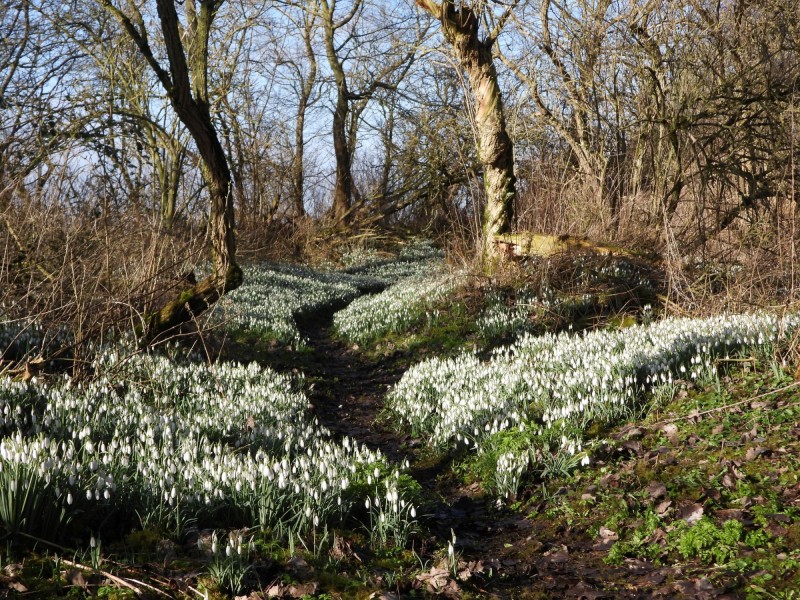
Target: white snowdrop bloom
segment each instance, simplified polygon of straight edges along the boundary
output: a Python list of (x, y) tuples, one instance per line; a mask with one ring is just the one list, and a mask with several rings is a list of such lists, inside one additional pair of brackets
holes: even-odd
[[(449, 359), (433, 358), (411, 367), (389, 394), (389, 405), (397, 416), (428, 437), (432, 445), (440, 447), (462, 442), (471, 433), (473, 442), (479, 450), (485, 437), (521, 425), (532, 419), (550, 427), (569, 423), (580, 427), (593, 420), (609, 421), (626, 412), (629, 402), (636, 401), (645, 387), (657, 382), (672, 383), (679, 374), (689, 373), (694, 378), (714, 370), (713, 356), (727, 354), (745, 339), (750, 344), (769, 339), (777, 321), (772, 315), (745, 315), (703, 319), (668, 319), (650, 326), (635, 326), (622, 331), (592, 331), (574, 337), (567, 334), (523, 337), (511, 347), (498, 349), (488, 361), (482, 362), (469, 353)], [(783, 325), (788, 332), (797, 327), (797, 318), (793, 315)], [(579, 440), (574, 440), (571, 452), (582, 451)]]

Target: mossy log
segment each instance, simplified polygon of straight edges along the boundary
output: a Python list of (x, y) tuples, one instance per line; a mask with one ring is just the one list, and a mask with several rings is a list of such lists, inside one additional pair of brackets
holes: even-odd
[(493, 238), (500, 254), (512, 258), (522, 258), (531, 257), (548, 258), (558, 254), (573, 252), (587, 252), (599, 255), (635, 258), (637, 253), (625, 248), (609, 244), (600, 244), (588, 240), (565, 235), (561, 236), (528, 232), (517, 232), (519, 233), (498, 235)]
[(237, 265), (231, 265), (223, 278), (213, 274), (191, 287), (180, 292), (177, 298), (168, 302), (159, 310), (146, 316), (143, 339), (147, 343), (152, 342), (163, 334), (170, 332), (191, 321), (212, 306), (223, 295), (227, 292), (237, 288), (242, 283), (243, 275), (241, 268)]

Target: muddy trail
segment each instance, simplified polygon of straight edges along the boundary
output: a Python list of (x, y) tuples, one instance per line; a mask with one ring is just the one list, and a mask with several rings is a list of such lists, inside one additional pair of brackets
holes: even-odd
[(348, 436), (373, 449), (378, 449), (392, 461), (400, 462), (409, 457), (408, 446), (411, 442), (410, 438), (397, 431), (387, 420), (380, 418), (383, 405), (383, 398), (389, 388), (399, 380), (403, 373), (403, 366), (390, 359), (375, 363), (367, 360), (355, 350), (332, 338), (333, 318), (332, 312), (298, 322), (301, 333), (313, 352), (304, 359), (303, 372), (308, 382), (306, 392), (313, 407), (313, 411), (320, 422), (337, 436)]
[[(307, 392), (317, 418), (336, 435), (348, 436), (398, 462), (408, 460), (411, 474), (423, 488), (425, 501), (421, 520), (428, 534), (422, 548), (425, 570), (417, 579), (420, 590), (457, 598), (469, 592), (472, 597), (510, 598), (685, 598), (721, 597), (718, 590), (664, 588), (662, 584), (670, 575), (648, 563), (636, 562), (617, 567), (606, 564), (607, 546), (600, 544), (585, 531), (551, 518), (545, 512), (545, 501), (523, 511), (512, 510), (482, 492), (478, 484), (465, 485), (452, 471), (455, 456), (432, 457), (422, 442), (401, 431), (383, 415), (383, 401), (388, 389), (399, 380), (412, 358), (399, 352), (378, 358), (369, 358), (356, 347), (349, 347), (332, 337), (332, 315), (317, 316), (299, 324), (312, 352), (304, 359), (303, 370), (307, 380)], [(431, 550), (446, 547), (454, 532), (457, 538), (456, 552), (460, 554), (458, 577), (450, 577)]]

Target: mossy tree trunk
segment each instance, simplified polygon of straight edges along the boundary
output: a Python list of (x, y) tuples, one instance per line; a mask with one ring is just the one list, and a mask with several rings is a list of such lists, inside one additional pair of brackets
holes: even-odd
[(495, 22), (494, 30), (481, 39), (479, 7), (462, 2), (459, 8), (450, 0), (441, 3), (430, 0), (416, 0), (417, 4), (440, 22), (443, 35), (452, 48), (460, 65), (467, 74), (474, 100), (478, 158), (482, 164), (486, 201), (483, 218), (482, 259), (489, 270), (501, 257), (495, 243), (497, 236), (510, 232), (514, 214), (514, 203), (516, 195), (516, 179), (514, 174), (513, 145), (506, 128), (501, 91), (492, 51), (497, 35), (517, 2), (510, 2), (503, 13)]
[(187, 128), (202, 159), (202, 171), (210, 198), (209, 233), (211, 244), (212, 269), (209, 276), (190, 288), (182, 291), (177, 298), (167, 303), (159, 310), (148, 316), (145, 334), (150, 339), (189, 320), (205, 310), (227, 292), (239, 286), (242, 281), (242, 271), (236, 261), (232, 177), (227, 158), (211, 116), (208, 95), (208, 57), (211, 26), (223, 0), (184, 0), (185, 12), (185, 28), (183, 32), (176, 6), (176, 0), (156, 0), (156, 8), (169, 66), (168, 71), (163, 68), (153, 54), (142, 15), (134, 3), (127, 3), (127, 12), (119, 8), (110, 0), (96, 0), (117, 20), (144, 57), (158, 78), (179, 118)]

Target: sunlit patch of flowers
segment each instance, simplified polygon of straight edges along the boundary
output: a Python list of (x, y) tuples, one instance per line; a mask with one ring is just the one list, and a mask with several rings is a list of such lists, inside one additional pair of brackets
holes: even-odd
[(494, 295), (487, 298), (487, 306), (476, 321), (476, 327), (481, 336), (485, 339), (495, 339), (510, 335), (517, 335), (530, 329), (532, 324), (530, 316), (534, 307), (540, 300), (531, 292), (523, 290), (518, 295), (511, 306), (507, 305), (501, 295)]
[(352, 342), (365, 343), (387, 333), (401, 331), (425, 318), (435, 303), (450, 294), (459, 284), (459, 276), (440, 273), (420, 275), (403, 279), (380, 294), (358, 298), (344, 309), (334, 314), (334, 324), (338, 333)]
[(588, 312), (597, 300), (597, 296), (590, 294), (559, 294), (551, 288), (545, 287), (539, 294), (529, 290), (521, 291), (510, 306), (500, 297), (490, 297), (484, 310), (476, 322), (476, 327), (481, 336), (488, 340), (520, 335), (531, 331), (536, 319), (549, 316), (567, 318), (573, 318), (577, 315)]
[(179, 363), (154, 354), (126, 355), (120, 350), (108, 350), (92, 365), (98, 377), (89, 382), (77, 383), (68, 378), (50, 382), (0, 380), (0, 478), (9, 510), (0, 511), (0, 527), (20, 527), (17, 514), (27, 514), (31, 509), (20, 482), (20, 472), (37, 488), (37, 497), (49, 498), (67, 511), (82, 509), (86, 514), (107, 508), (138, 515), (143, 524), (178, 532), (194, 521), (230, 519), (230, 526), (257, 526), (275, 531), (277, 535), (303, 535), (312, 530), (344, 521), (355, 507), (362, 507), (368, 474), (387, 471), (385, 458), (348, 438), (337, 440), (308, 413), (308, 400), (293, 379), (257, 365)]
[(507, 498), (516, 496), (520, 485), (523, 474), (527, 471), (530, 460), (528, 451), (520, 452), (509, 451), (499, 455), (496, 462), (496, 469), (494, 487), (499, 496)]
[(648, 270), (628, 260), (618, 259), (599, 265), (589, 256), (580, 255), (574, 258), (574, 266), (578, 270), (576, 282), (589, 286), (618, 282), (623, 283), (627, 286), (634, 286), (640, 288), (654, 288), (654, 283)]
[(391, 285), (404, 278), (427, 275), (440, 270), (444, 257), (444, 253), (425, 240), (413, 242), (402, 248), (395, 258), (385, 259), (364, 260), (358, 264), (350, 266), (343, 270), (347, 273), (376, 279), (383, 282), (385, 286)]
[[(388, 406), (398, 420), (439, 448), (464, 443), (482, 452), (484, 441), (499, 432), (510, 430), (531, 431), (569, 429), (581, 432), (591, 421), (610, 422), (626, 416), (643, 400), (641, 392), (663, 383), (710, 376), (715, 372), (715, 359), (744, 349), (772, 345), (796, 329), (800, 323), (800, 317), (793, 315), (781, 318), (766, 313), (696, 319), (666, 319), (652, 325), (638, 325), (624, 329), (594, 331), (577, 335), (567, 334), (536, 336), (526, 334), (513, 345), (497, 350), (487, 362), (468, 353), (448, 359), (432, 358), (410, 368), (388, 396)], [(506, 456), (503, 460), (501, 488), (512, 489), (516, 486), (516, 473), (527, 458)], [(569, 441), (562, 456), (584, 460), (579, 439)], [(554, 455), (543, 453), (536, 457), (535, 452), (529, 455), (532, 469)]]
[(382, 289), (383, 285), (380, 281), (365, 275), (356, 275), (333, 271), (325, 272), (294, 266), (263, 265), (245, 268), (243, 285), (223, 298), (218, 307), (222, 319), (235, 326), (266, 334), (281, 342), (298, 346), (303, 343), (296, 319), (305, 314), (310, 314), (323, 309), (347, 304), (366, 290)]
[(380, 254), (376, 249), (368, 247), (356, 245), (347, 249), (342, 253), (341, 260), (342, 264), (347, 268), (356, 268), (363, 267), (385, 260), (385, 257)]
[(245, 580), (252, 568), (249, 557), (253, 542), (244, 540), (241, 532), (230, 532), (223, 549), (216, 531), (212, 533), (211, 552), (211, 562), (209, 566), (209, 575), (217, 585), (235, 595), (241, 592), (244, 587)]
[(368, 529), (372, 542), (380, 546), (387, 546), (390, 542), (397, 547), (405, 547), (416, 526), (416, 508), (402, 497), (399, 490), (399, 471), (395, 470), (392, 476), (384, 478), (382, 486), (377, 478), (379, 473), (375, 472), (375, 484), (372, 495), (366, 498), (365, 505), (369, 515), (369, 522)]
[(404, 278), (426, 274), (440, 268), (442, 253), (427, 243), (420, 242), (403, 249), (394, 259), (380, 259), (373, 253), (357, 253), (352, 259), (356, 264), (344, 270), (317, 270), (299, 266), (273, 264), (245, 267), (244, 272), (244, 284), (220, 300), (215, 310), (215, 318), (235, 327), (263, 334), (280, 342), (298, 347), (305, 344), (296, 320), (301, 317), (344, 306), (363, 294), (378, 292)]

